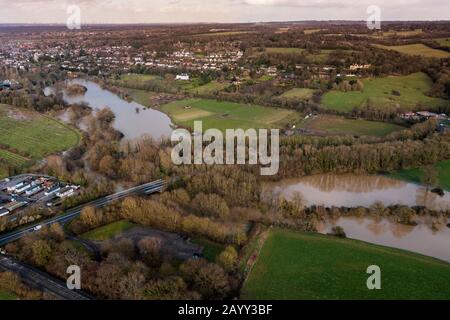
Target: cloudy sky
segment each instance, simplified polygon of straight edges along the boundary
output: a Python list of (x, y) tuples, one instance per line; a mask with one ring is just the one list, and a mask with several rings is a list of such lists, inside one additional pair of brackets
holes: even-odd
[(65, 23), (68, 17), (67, 8), (71, 5), (78, 5), (81, 10), (81, 19), (83, 23), (147, 23), (170, 22), (245, 22), (268, 21), (305, 20), (366, 20), (368, 16), (366, 12), (368, 5), (378, 5), (382, 11), (382, 20), (450, 20), (450, 0), (0, 0), (0, 23)]

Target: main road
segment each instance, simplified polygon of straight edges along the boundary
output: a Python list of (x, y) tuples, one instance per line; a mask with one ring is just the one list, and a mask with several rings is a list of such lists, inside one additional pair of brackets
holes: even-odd
[(72, 290), (68, 289), (66, 283), (38, 269), (7, 256), (0, 256), (0, 271), (11, 271), (19, 275), (22, 281), (29, 286), (45, 293), (49, 293), (55, 298), (59, 300), (93, 300), (94, 298), (80, 290)]
[(11, 232), (0, 236), (0, 246), (3, 246), (9, 243), (17, 240), (28, 234), (38, 231), (39, 226), (47, 226), (56, 223), (64, 224), (76, 218), (81, 214), (82, 210), (86, 207), (101, 208), (113, 202), (133, 195), (142, 194), (150, 194), (162, 191), (166, 187), (166, 182), (163, 180), (159, 180), (148, 183), (125, 190), (116, 193), (73, 208), (62, 214), (20, 230)]

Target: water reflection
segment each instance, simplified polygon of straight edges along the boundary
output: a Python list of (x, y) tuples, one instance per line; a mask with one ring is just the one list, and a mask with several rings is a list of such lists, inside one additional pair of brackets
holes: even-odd
[(324, 175), (305, 176), (304, 178), (284, 180), (280, 182), (272, 183), (266, 185), (266, 190), (283, 196), (289, 199), (293, 197), (298, 192), (308, 206), (317, 205), (343, 207), (356, 207), (361, 206), (368, 207), (376, 203), (381, 203), (386, 206), (398, 204), (412, 206), (425, 206), (431, 209), (440, 210), (450, 210), (450, 195), (448, 192), (442, 197), (428, 191), (421, 186), (411, 183), (404, 182), (382, 176), (354, 175), (350, 174), (346, 175)]
[[(116, 115), (114, 127), (123, 133), (126, 139), (132, 139), (139, 138), (145, 135), (158, 139), (164, 137), (169, 138), (172, 132), (171, 123), (170, 118), (165, 114), (159, 111), (153, 109), (149, 109), (135, 102), (129, 102), (122, 99), (115, 94), (107, 90), (103, 89), (97, 84), (93, 82), (81, 79), (70, 80), (70, 83), (76, 83), (84, 86), (88, 89), (86, 93), (82, 95), (67, 95), (65, 92), (63, 96), (66, 102), (72, 104), (80, 103), (84, 102), (94, 109), (102, 109), (108, 106)], [(47, 95), (54, 92), (52, 88), (47, 88), (43, 91)]]
[(348, 238), (356, 239), (372, 243), (402, 249), (419, 253), (450, 262), (450, 228), (446, 227), (447, 219), (442, 221), (437, 229), (435, 224), (430, 225), (431, 217), (427, 217), (422, 219), (417, 226), (408, 226), (392, 222), (387, 219), (342, 217), (337, 220), (319, 224), (318, 227), (319, 232), (324, 233), (330, 232), (332, 227), (338, 225), (342, 227), (346, 233)]

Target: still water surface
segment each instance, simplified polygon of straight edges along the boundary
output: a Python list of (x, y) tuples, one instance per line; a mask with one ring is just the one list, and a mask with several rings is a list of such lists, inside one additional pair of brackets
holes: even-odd
[[(300, 195), (307, 206), (316, 205), (343, 207), (356, 207), (361, 206), (368, 207), (376, 203), (381, 203), (386, 206), (400, 204), (411, 206), (421, 205), (433, 209), (450, 210), (450, 195), (447, 191), (442, 197), (428, 191), (420, 185), (400, 181), (381, 176), (351, 175), (317, 175), (296, 179), (287, 180), (268, 184), (264, 187), (270, 192), (290, 198), (296, 194)], [(416, 226), (410, 226), (402, 225), (386, 219), (343, 217), (336, 220), (330, 220), (318, 226), (319, 233), (329, 233), (334, 225), (343, 227), (347, 237), (372, 243), (416, 252), (450, 262), (450, 229), (446, 226), (450, 221), (443, 219), (437, 224), (435, 219), (428, 217), (421, 218)]]
[(351, 174), (345, 175), (338, 175), (324, 174), (320, 175), (309, 176), (297, 179), (290, 179), (266, 185), (274, 192), (283, 196), (289, 199), (295, 194), (299, 194), (308, 206), (315, 205), (342, 207), (356, 207), (361, 206), (368, 207), (378, 202), (386, 206), (399, 204), (410, 206), (425, 206), (431, 209), (442, 210), (450, 210), (450, 193), (446, 192), (443, 197), (428, 191), (422, 186), (397, 180), (382, 176), (356, 175)]
[[(123, 133), (125, 139), (134, 139), (139, 138), (144, 135), (157, 139), (164, 137), (169, 139), (172, 132), (171, 121), (167, 115), (159, 111), (148, 108), (136, 102), (129, 102), (121, 98), (115, 94), (107, 90), (102, 88), (98, 84), (91, 81), (80, 79), (70, 80), (70, 83), (76, 83), (84, 86), (88, 89), (86, 93), (82, 95), (68, 95), (63, 91), (65, 101), (72, 104), (86, 102), (92, 109), (101, 109), (108, 107), (114, 112), (116, 116), (114, 124), (115, 128)], [(52, 88), (46, 88), (45, 92), (46, 96), (52, 92)]]

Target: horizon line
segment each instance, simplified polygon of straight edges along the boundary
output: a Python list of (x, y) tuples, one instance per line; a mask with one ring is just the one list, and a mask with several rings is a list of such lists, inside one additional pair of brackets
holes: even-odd
[[(282, 20), (266, 21), (228, 22), (216, 22), (212, 21), (208, 22), (137, 22), (86, 22), (81, 24), (84, 25), (100, 26), (105, 25), (152, 25), (194, 25), (223, 24), (227, 25), (240, 24), (248, 24), (293, 23), (309, 23), (314, 22), (323, 23), (344, 22), (365, 23), (367, 20), (337, 19), (321, 20), (314, 19), (310, 20)], [(31, 26), (35, 25), (46, 26), (64, 26), (67, 24), (63, 22), (0, 22), (0, 26), (10, 25), (23, 26)], [(450, 22), (450, 19), (447, 20), (443, 19), (429, 20), (413, 20), (409, 19), (405, 20), (398, 19), (400, 20), (381, 20), (382, 23), (403, 22), (409, 22), (413, 23), (415, 22), (424, 23), (429, 22), (433, 23), (440, 22)]]

